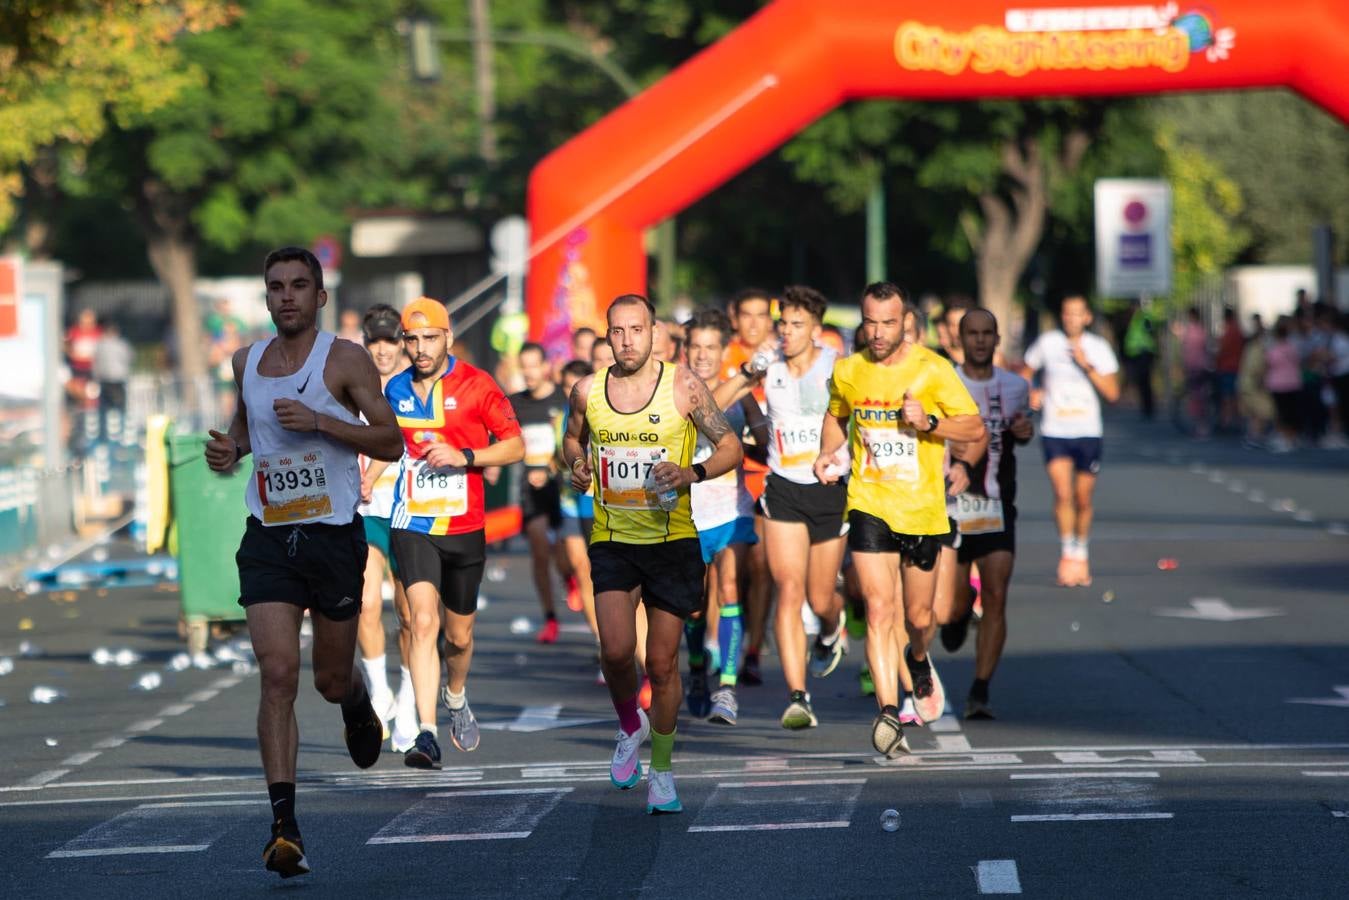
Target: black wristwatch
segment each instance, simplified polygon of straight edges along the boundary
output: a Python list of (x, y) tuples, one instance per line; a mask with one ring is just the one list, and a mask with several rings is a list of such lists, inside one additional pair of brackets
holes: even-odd
[(707, 475), (706, 470), (704, 465), (700, 463), (694, 463), (690, 467), (695, 476), (695, 483), (701, 483), (706, 479)]
[(927, 431), (929, 433), (933, 432), (938, 425), (939, 421), (938, 417), (934, 414), (930, 413), (927, 416), (927, 421), (929, 426)]
[(462, 448), (461, 453), (465, 456), (466, 460), (465, 468), (475, 467), (475, 458), (474, 451), (469, 448)]

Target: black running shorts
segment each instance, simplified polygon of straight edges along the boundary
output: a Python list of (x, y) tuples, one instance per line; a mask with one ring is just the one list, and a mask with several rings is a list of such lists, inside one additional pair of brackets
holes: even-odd
[(974, 562), (995, 552), (1004, 551), (1015, 554), (1015, 525), (1010, 523), (1004, 531), (973, 535), (962, 535), (958, 553), (959, 561), (963, 563)]
[(949, 539), (947, 535), (914, 535), (895, 533), (884, 520), (854, 508), (849, 514), (848, 549), (855, 553), (899, 553), (904, 561), (925, 571), (932, 571), (935, 566), (942, 544)]
[(421, 581), (435, 586), (445, 608), (454, 613), (467, 616), (476, 612), (478, 594), (485, 566), (485, 532), (481, 530), (451, 535), (434, 535), (395, 528), (392, 532), (392, 547), (402, 582), (408, 590)]
[(534, 488), (526, 483), (522, 488), (521, 495), (522, 521), (526, 523), (539, 516), (546, 516), (549, 528), (556, 529), (561, 525), (562, 516), (559, 487), (555, 479), (549, 479), (542, 488)]
[(844, 517), (847, 499), (847, 485), (841, 481), (831, 484), (799, 484), (774, 473), (768, 473), (764, 492), (759, 501), (758, 507), (764, 516), (771, 521), (802, 523), (806, 525), (810, 543), (816, 544), (839, 537), (846, 532)]
[(312, 524), (265, 526), (255, 517), (248, 516), (245, 532), (236, 555), (240, 586), (239, 604), (245, 608), (258, 603), (281, 602), (295, 605), (334, 621), (345, 621), (359, 615), (368, 547), (362, 518), (357, 514), (351, 523), (342, 525)]
[(684, 620), (703, 608), (705, 567), (699, 540), (692, 538), (668, 541), (663, 543), (638, 545), (609, 541), (592, 542), (589, 547), (592, 582), (596, 596), (609, 591), (629, 591), (640, 587), (643, 602), (650, 607), (659, 608)]

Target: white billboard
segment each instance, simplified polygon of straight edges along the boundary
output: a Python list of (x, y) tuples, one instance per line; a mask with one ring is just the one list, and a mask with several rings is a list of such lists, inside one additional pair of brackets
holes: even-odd
[(1172, 255), (1170, 239), (1171, 207), (1171, 191), (1168, 182), (1152, 179), (1098, 179), (1094, 190), (1097, 287), (1100, 296), (1121, 297), (1170, 294), (1172, 279)]

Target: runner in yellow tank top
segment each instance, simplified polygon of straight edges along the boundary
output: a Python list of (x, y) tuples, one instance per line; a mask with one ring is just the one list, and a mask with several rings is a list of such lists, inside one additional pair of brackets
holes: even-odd
[(867, 655), (880, 712), (873, 723), (873, 746), (888, 757), (907, 750), (898, 716), (900, 608), (911, 648), (905, 655), (919, 715), (929, 723), (939, 717), (945, 700), (942, 687), (926, 651), (935, 630), (933, 609), (940, 534), (948, 532), (943, 466), (945, 441), (981, 441), (985, 431), (977, 406), (950, 364), (922, 346), (904, 339), (906, 319), (916, 315), (900, 288), (883, 281), (866, 287), (861, 301), (862, 327), (868, 348), (835, 364), (815, 474), (823, 484), (838, 480), (829, 470), (836, 451), (851, 439), (853, 467), (848, 489), (848, 541), (867, 606)]
[[(705, 567), (690, 510), (689, 485), (733, 470), (742, 460), (742, 446), (703, 381), (688, 368), (662, 362), (651, 355), (654, 308), (639, 294), (615, 298), (608, 311), (608, 341), (616, 355), (613, 365), (579, 381), (571, 394), (564, 453), (576, 491), (594, 491), (595, 517), (589, 552), (604, 675), (619, 719), (620, 733), (611, 763), (611, 781), (621, 789), (631, 788), (641, 779), (640, 746), (649, 733), (652, 744), (647, 810), (652, 814), (681, 812), (670, 765), (677, 714), (682, 698), (677, 658), (685, 618), (701, 607)], [(638, 707), (635, 610), (631, 597), (638, 588), (647, 612), (646, 666), (653, 693), (650, 720)], [(716, 449), (704, 463), (691, 464), (697, 428)]]

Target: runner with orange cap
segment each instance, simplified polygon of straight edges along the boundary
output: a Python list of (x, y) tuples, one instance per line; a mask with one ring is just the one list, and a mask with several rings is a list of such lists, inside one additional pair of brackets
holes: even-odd
[(447, 678), (441, 695), (450, 715), (450, 740), (460, 751), (472, 751), (479, 745), (479, 728), (466, 700), (466, 683), (473, 651), (473, 628), (485, 558), (483, 467), (511, 465), (524, 458), (524, 443), (517, 417), (506, 395), (490, 375), (450, 354), (454, 333), (444, 304), (425, 296), (412, 301), (402, 312), (403, 343), (413, 366), (389, 380), (384, 391), (404, 436), (405, 451), (394, 496), (392, 547), (407, 594), (412, 624), (409, 656), (419, 723), (415, 744), (403, 756), (406, 766), (438, 769), (441, 755), (437, 737), (435, 703), (440, 681), (440, 659), (437, 649), (438, 605), (444, 604)]

